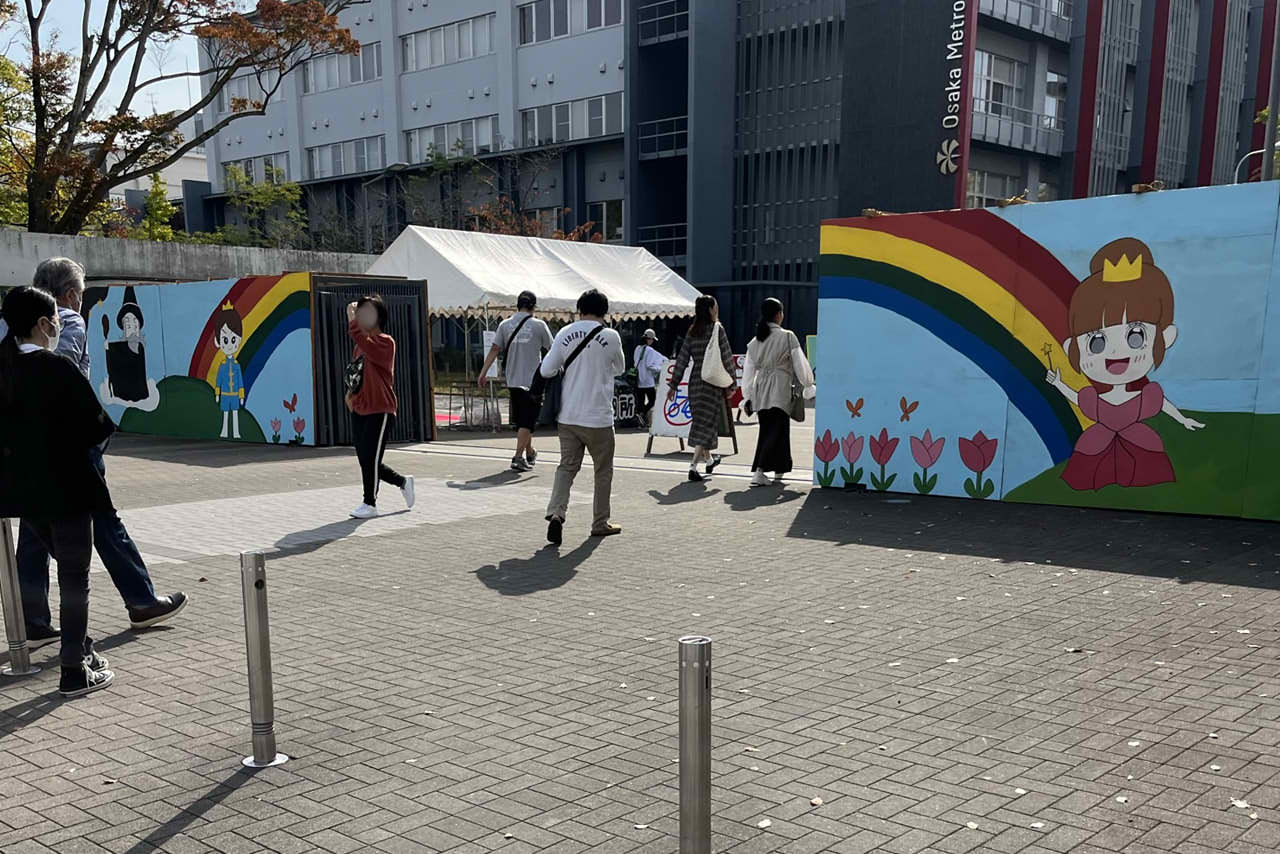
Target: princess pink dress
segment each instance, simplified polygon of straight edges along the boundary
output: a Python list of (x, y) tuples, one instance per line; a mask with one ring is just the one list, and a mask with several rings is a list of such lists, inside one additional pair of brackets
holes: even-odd
[(1085, 430), (1077, 442), (1061, 478), (1075, 490), (1097, 490), (1111, 484), (1129, 487), (1140, 487), (1175, 481), (1174, 471), (1161, 439), (1154, 429), (1142, 422), (1157, 415), (1163, 407), (1164, 395), (1158, 383), (1150, 382), (1143, 387), (1139, 394), (1122, 404), (1116, 405), (1101, 399), (1096, 388), (1089, 386), (1079, 392), (1079, 407), (1085, 416), (1097, 422)]

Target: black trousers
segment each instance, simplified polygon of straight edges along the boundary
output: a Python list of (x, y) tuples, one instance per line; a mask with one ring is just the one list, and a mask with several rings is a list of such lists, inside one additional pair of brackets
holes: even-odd
[(400, 489), (405, 483), (405, 478), (387, 466), (383, 462), (387, 439), (395, 420), (395, 415), (385, 414), (363, 415), (352, 413), (356, 450), (363, 477), (364, 503), (375, 507), (380, 482), (387, 482)]
[(89, 572), (93, 543), (93, 521), (90, 513), (51, 517), (27, 517), (22, 520), (56, 561), (59, 587), (61, 647), (60, 660), (62, 668), (77, 668), (82, 666), (84, 657), (92, 650), (91, 642), (87, 636), (90, 581)]
[(637, 388), (637, 414), (642, 416), (648, 414), (654, 406), (656, 399), (656, 387), (644, 388)]
[(759, 430), (756, 450), (752, 465), (752, 471), (773, 472), (779, 476), (791, 472), (793, 465), (789, 432), (791, 420), (789, 414), (781, 409), (772, 407), (758, 411)]

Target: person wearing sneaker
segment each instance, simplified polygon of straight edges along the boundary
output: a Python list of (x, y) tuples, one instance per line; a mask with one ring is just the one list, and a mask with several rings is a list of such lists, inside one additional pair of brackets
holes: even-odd
[(752, 466), (752, 488), (771, 484), (767, 472), (774, 472), (776, 484), (792, 469), (790, 426), (793, 405), (803, 405), (802, 401), (793, 399), (793, 387), (802, 390), (802, 399), (811, 399), (817, 394), (814, 375), (794, 333), (781, 327), (784, 317), (783, 304), (775, 298), (767, 298), (761, 305), (761, 316), (755, 335), (748, 344), (742, 380), (745, 408), (758, 414), (759, 434)]
[(383, 462), (388, 437), (395, 421), (398, 403), (394, 388), (395, 341), (385, 330), (388, 320), (388, 311), (381, 297), (373, 294), (347, 306), (348, 330), (354, 344), (354, 355), (347, 373), (346, 403), (352, 414), (355, 445), (363, 480), (363, 503), (350, 514), (355, 519), (368, 519), (378, 516), (377, 499), (380, 482), (387, 482), (400, 489), (407, 507), (412, 508), (415, 502), (414, 479), (397, 473)]
[(611, 488), (613, 475), (615, 446), (613, 404), (614, 378), (626, 369), (620, 334), (606, 325), (604, 319), (609, 307), (608, 297), (593, 288), (580, 296), (576, 306), (581, 319), (561, 329), (540, 368), (543, 377), (549, 379), (563, 373), (558, 425), (561, 455), (546, 516), (548, 523), (547, 540), (554, 545), (560, 545), (572, 486), (582, 464), (585, 453), (590, 452), (594, 468), (594, 510), (591, 536), (604, 537), (621, 533), (621, 528), (611, 524)]
[[(722, 425), (727, 425), (729, 419), (727, 402), (738, 386), (733, 380), (734, 368), (731, 345), (723, 327), (719, 322), (718, 304), (714, 297), (703, 295), (695, 300), (695, 317), (677, 355), (666, 398), (668, 404), (674, 401), (686, 369), (690, 368), (687, 391), (692, 418), (687, 441), (694, 451), (688, 475), (688, 481), (700, 482), (711, 475), (723, 459), (713, 451), (717, 448)], [(712, 336), (716, 337), (722, 365), (729, 378), (729, 386), (723, 389), (705, 381), (702, 373), (704, 359)], [(698, 471), (699, 464), (705, 462), (705, 476)]]
[(642, 343), (635, 348), (633, 355), (633, 365), (636, 372), (637, 392), (638, 396), (636, 410), (644, 426), (649, 427), (652, 422), (652, 411), (656, 401), (656, 387), (658, 378), (667, 358), (654, 347), (657, 337), (656, 331), (651, 328), (644, 330)]
[(28, 286), (9, 291), (0, 309), (8, 329), (0, 343), (0, 518), (21, 518), (56, 559), (60, 592), (61, 674), (59, 690), (64, 697), (79, 696), (109, 686), (114, 675), (94, 657), (88, 634), (89, 571), (93, 540), (93, 514), (114, 510), (105, 481), (90, 459), (89, 450), (103, 443), (116, 429), (88, 381), (70, 360), (56, 354), (60, 328), (54, 299), (47, 293)]
[[(167, 596), (157, 596), (144, 561), (116, 512), (93, 513), (93, 544), (114, 585), (124, 601), (131, 627), (136, 630), (156, 625), (177, 615), (186, 605), (186, 595), (180, 592)], [(90, 375), (86, 325), (81, 313), (84, 289), (84, 271), (80, 264), (69, 258), (59, 257), (44, 260), (36, 267), (32, 286), (51, 294), (57, 303), (60, 332), (55, 352), (70, 359), (88, 380)], [(28, 523), (20, 524), (17, 548), (17, 563), (29, 648), (37, 649), (58, 639), (60, 634), (53, 626), (48, 602), (50, 554)], [(89, 450), (91, 462), (105, 480), (104, 444)]]
[(495, 360), (500, 359), (509, 394), (511, 418), (517, 430), (516, 451), (511, 463), (511, 469), (518, 472), (528, 472), (536, 460), (536, 453), (532, 447), (532, 435), (535, 429), (540, 408), (529, 391), (533, 376), (543, 356), (552, 347), (553, 339), (547, 324), (534, 316), (537, 301), (535, 294), (526, 290), (517, 297), (517, 313), (499, 325), (495, 339), (480, 372), (479, 385), (484, 389), (489, 381), (487, 376)]

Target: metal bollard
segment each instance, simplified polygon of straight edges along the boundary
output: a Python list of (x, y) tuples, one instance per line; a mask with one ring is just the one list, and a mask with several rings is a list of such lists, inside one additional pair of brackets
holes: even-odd
[(0, 518), (0, 598), (3, 602), (3, 614), (10, 656), (10, 665), (0, 670), (5, 676), (25, 676), (40, 672), (40, 668), (31, 666), (20, 592), (13, 533), (9, 519)]
[(679, 639), (679, 694), (680, 854), (711, 854), (711, 639), (703, 636), (687, 636)]
[(254, 768), (269, 767), (282, 764), (288, 760), (288, 755), (277, 753), (274, 729), (274, 710), (265, 566), (265, 555), (260, 551), (241, 553), (242, 587), (250, 702), (253, 754), (241, 760), (243, 765)]

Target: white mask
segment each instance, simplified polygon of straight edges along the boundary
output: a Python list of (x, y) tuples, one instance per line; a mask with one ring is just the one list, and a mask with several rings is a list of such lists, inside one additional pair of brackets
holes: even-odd
[(60, 337), (60, 326), (55, 323), (54, 326), (54, 333), (48, 340), (45, 346), (48, 351), (52, 352), (56, 352)]

